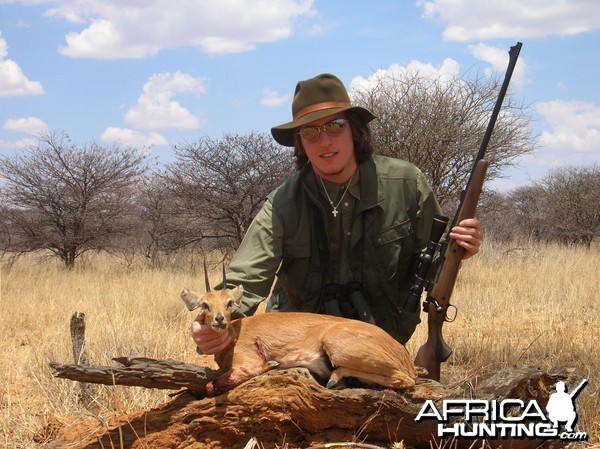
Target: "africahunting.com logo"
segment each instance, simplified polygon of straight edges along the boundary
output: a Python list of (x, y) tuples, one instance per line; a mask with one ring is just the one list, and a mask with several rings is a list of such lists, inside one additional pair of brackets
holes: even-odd
[(575, 400), (587, 383), (586, 378), (569, 394), (563, 381), (556, 382), (556, 392), (552, 393), (544, 410), (536, 400), (524, 401), (517, 399), (505, 399), (501, 401), (470, 399), (443, 400), (439, 409), (433, 400), (427, 400), (415, 418), (416, 422), (432, 419), (438, 420), (437, 433), (438, 437), (479, 438), (525, 438), (556, 439), (572, 441), (584, 441), (588, 439), (588, 433), (574, 430), (577, 419)]

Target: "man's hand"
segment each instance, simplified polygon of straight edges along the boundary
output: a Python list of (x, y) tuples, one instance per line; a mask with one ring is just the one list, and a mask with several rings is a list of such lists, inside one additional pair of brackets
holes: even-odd
[(208, 325), (205, 324), (205, 312), (201, 312), (196, 318), (191, 327), (191, 334), (194, 341), (202, 353), (209, 355), (217, 353), (226, 348), (231, 342), (231, 336), (229, 332), (217, 332)]
[(478, 252), (483, 240), (483, 235), (480, 229), (480, 223), (478, 219), (474, 218), (470, 218), (461, 221), (457, 226), (453, 227), (449, 235), (453, 239), (455, 240), (457, 244), (465, 249), (463, 260), (468, 258), (478, 253)]

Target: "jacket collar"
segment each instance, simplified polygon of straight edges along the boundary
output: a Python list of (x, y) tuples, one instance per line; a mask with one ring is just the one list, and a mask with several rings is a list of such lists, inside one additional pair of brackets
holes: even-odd
[[(377, 175), (377, 169), (375, 160), (373, 155), (359, 165), (360, 175), (360, 198), (357, 202), (355, 209), (356, 214), (375, 207), (383, 202), (384, 198), (384, 193)], [(302, 169), (300, 173), (301, 180), (311, 201), (320, 208), (322, 207), (318, 194), (319, 190), (316, 180), (316, 176), (310, 164), (306, 164)], [(372, 185), (377, 185), (376, 189), (371, 188)]]

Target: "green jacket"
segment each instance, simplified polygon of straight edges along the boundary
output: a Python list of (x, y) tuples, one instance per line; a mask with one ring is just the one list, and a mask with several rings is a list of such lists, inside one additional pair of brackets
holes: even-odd
[[(431, 223), (435, 214), (440, 213), (440, 208), (422, 172), (412, 164), (404, 161), (375, 155), (360, 165), (360, 197), (355, 206), (350, 241), (350, 265), (354, 279), (362, 282), (365, 296), (376, 324), (403, 343), (409, 339), (420, 320), (419, 312), (409, 313), (403, 309), (414, 274), (416, 258), (428, 243)], [(325, 210), (318, 196), (318, 187), (310, 165), (292, 176), (270, 195), (250, 226), (239, 248), (228, 267), (227, 280), (230, 285), (243, 285), (245, 293), (238, 316), (254, 313), (258, 303), (272, 293), (267, 306), (268, 311), (298, 311), (323, 313), (322, 293), (327, 267), (327, 237), (324, 230)]]

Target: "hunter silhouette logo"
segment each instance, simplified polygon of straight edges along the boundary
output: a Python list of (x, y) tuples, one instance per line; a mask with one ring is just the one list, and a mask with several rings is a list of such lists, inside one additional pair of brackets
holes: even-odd
[[(545, 412), (536, 400), (525, 401), (518, 399), (491, 400), (473, 399), (445, 399), (438, 405), (432, 400), (427, 400), (415, 419), (416, 423), (426, 419), (436, 419), (438, 423), (438, 437), (473, 438), (516, 438), (557, 439), (571, 441), (584, 441), (588, 439), (588, 433), (574, 430), (577, 419), (577, 414), (574, 403), (575, 399), (587, 384), (587, 379), (583, 379), (577, 387), (567, 394), (567, 385), (560, 380), (555, 386), (556, 391), (550, 395)], [(560, 423), (565, 423), (562, 430)]]
[(553, 428), (559, 428), (559, 422), (566, 422), (565, 428), (567, 432), (573, 432), (573, 426), (577, 419), (577, 414), (575, 410), (574, 401), (576, 397), (587, 384), (587, 379), (584, 379), (571, 394), (567, 393), (565, 383), (561, 381), (557, 382), (556, 387), (556, 392), (550, 396), (546, 409), (548, 413), (548, 417), (553, 424)]

